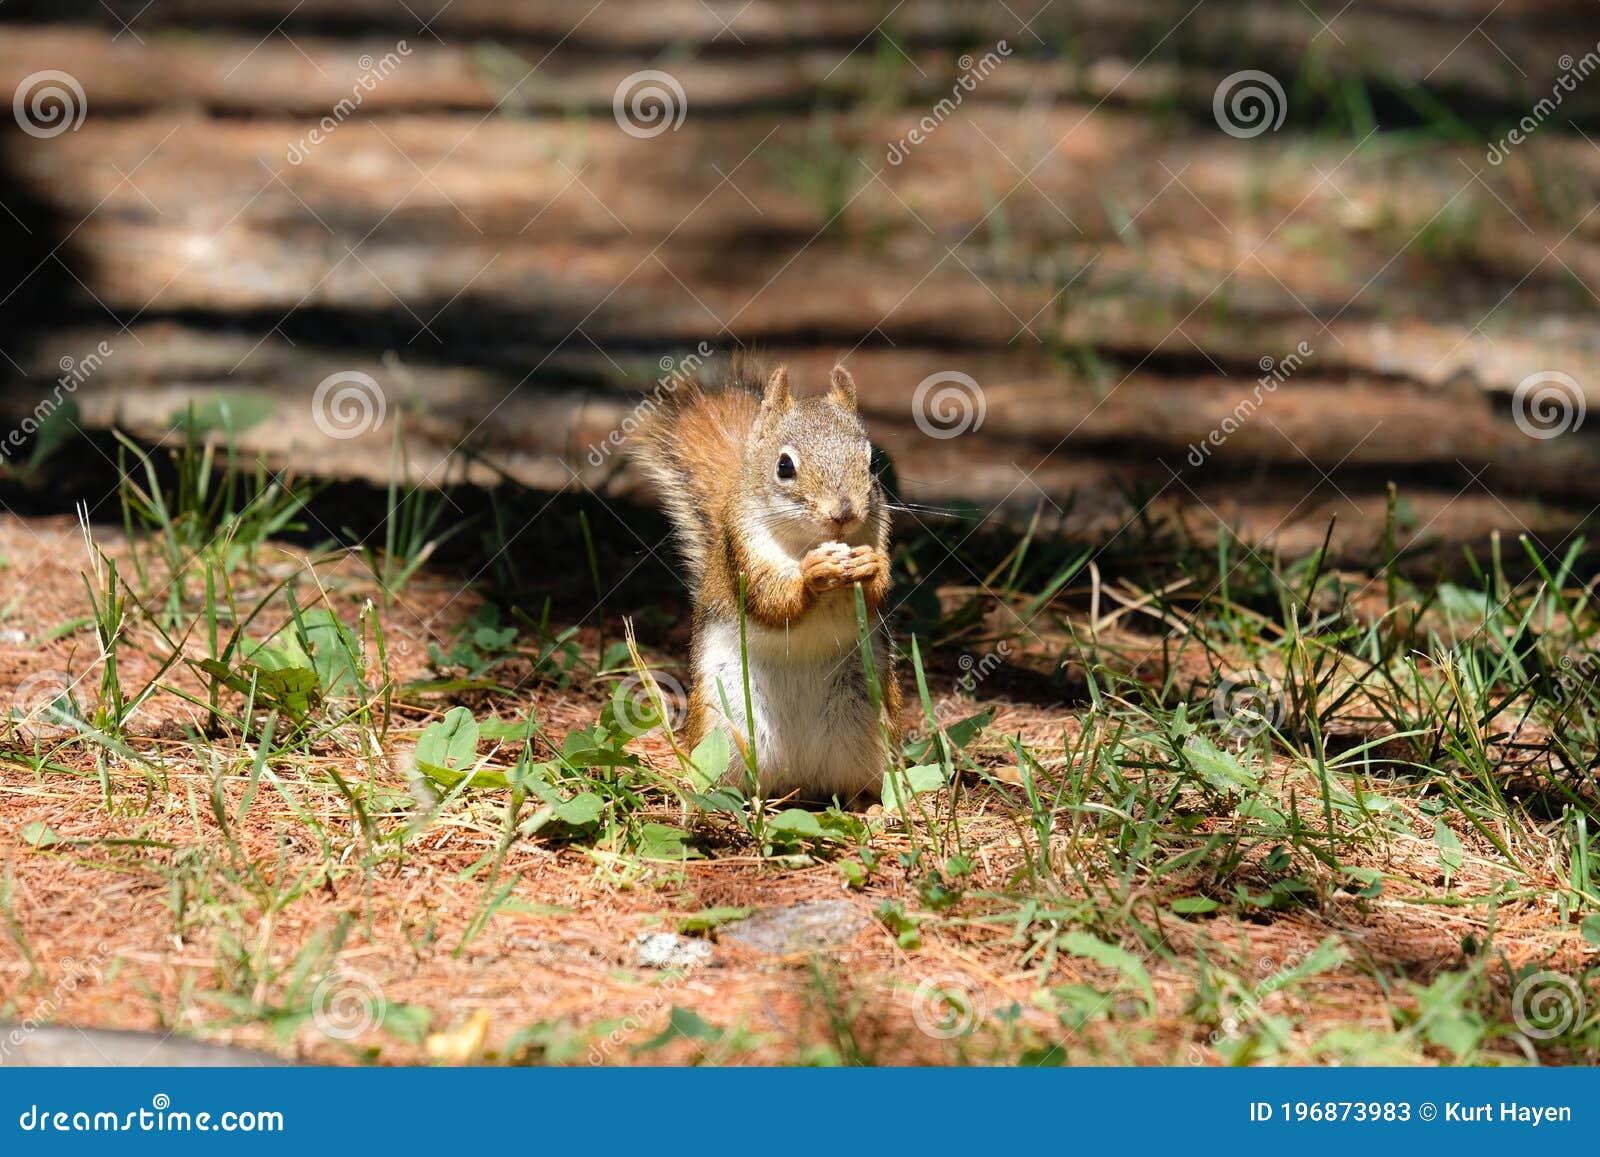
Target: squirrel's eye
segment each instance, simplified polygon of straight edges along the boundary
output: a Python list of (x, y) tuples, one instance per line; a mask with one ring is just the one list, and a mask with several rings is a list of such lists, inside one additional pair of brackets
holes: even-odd
[(776, 472), (776, 477), (780, 480), (793, 480), (796, 476), (796, 465), (792, 454), (785, 452), (778, 457)]

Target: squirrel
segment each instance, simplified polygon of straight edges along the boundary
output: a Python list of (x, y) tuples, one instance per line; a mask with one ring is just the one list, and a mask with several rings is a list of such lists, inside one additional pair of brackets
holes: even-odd
[[(784, 365), (761, 381), (760, 370), (741, 360), (720, 389), (689, 381), (649, 411), (632, 439), (631, 456), (658, 490), (679, 544), (693, 595), (692, 677), (684, 736), (691, 751), (714, 727), (726, 729), (731, 756), (723, 783), (748, 786), (748, 740), (754, 735), (756, 785), (765, 796), (859, 805), (876, 799), (888, 761), (899, 750), (901, 694), (895, 678), (892, 640), (880, 609), (891, 587), (888, 504), (873, 467), (873, 448), (857, 411), (857, 384), (843, 367), (834, 367), (826, 395), (795, 399)], [(864, 597), (874, 666), (885, 718), (880, 719), (869, 688), (856, 612), (855, 587)], [(750, 719), (746, 718), (745, 660), (748, 664)], [(741, 643), (740, 578), (743, 582), (744, 647)]]

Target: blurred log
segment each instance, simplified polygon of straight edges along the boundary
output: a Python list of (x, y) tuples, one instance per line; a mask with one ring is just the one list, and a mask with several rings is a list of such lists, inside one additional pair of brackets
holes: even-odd
[[(42, 144), (13, 138), (4, 158), (42, 196), (76, 219), (98, 212), (132, 221), (166, 222), (171, 208), (190, 220), (264, 228), (296, 224), (357, 239), (373, 231), (433, 237), (700, 238), (909, 234), (926, 246), (1004, 231), (1025, 251), (1040, 241), (1087, 241), (1141, 248), (1168, 234), (1228, 241), (1237, 233), (1284, 246), (1273, 262), (1290, 273), (1356, 289), (1412, 242), (1429, 259), (1467, 263), (1519, 281), (1554, 242), (1574, 242), (1579, 261), (1593, 261), (1600, 221), (1584, 215), (1600, 190), (1600, 153), (1580, 138), (1537, 137), (1493, 169), (1478, 148), (1410, 145), (1403, 155), (1379, 141), (1364, 151), (1341, 139), (1281, 135), (1249, 141), (1157, 128), (1148, 118), (1068, 103), (1025, 113), (968, 105), (918, 144), (909, 143), (915, 113), (841, 114), (818, 128), (774, 115), (687, 121), (676, 131), (648, 141), (631, 138), (610, 119), (584, 124), (442, 115), (347, 121), (312, 144), (306, 119), (223, 121), (169, 114), (118, 120), (88, 119), (79, 130)], [(1175, 250), (1196, 252), (1198, 238)]]
[[(1070, 511), (1068, 531), (1101, 533), (1126, 514), (1128, 492), (1163, 496), (1162, 511), (1192, 505), (1205, 525), (1215, 512), (1261, 533), (1272, 530), (1284, 548), (1314, 548), (1331, 512), (1340, 514), (1339, 548), (1358, 554), (1378, 541), (1390, 480), (1400, 481), (1417, 531), (1437, 515), (1454, 534), (1480, 535), (1495, 527), (1557, 537), (1600, 496), (1595, 439), (1579, 432), (1546, 443), (1525, 437), (1481, 396), (1307, 375), (1263, 394), (1258, 408), (1240, 417), (1236, 406), (1251, 390), (1243, 380), (1132, 372), (1107, 390), (1037, 354), (860, 349), (848, 354), (873, 436), (893, 457), (904, 497), (924, 504)], [(586, 487), (606, 496), (638, 496), (638, 480), (624, 467), (623, 438), (639, 402), (664, 388), (656, 354), (564, 353), (541, 360), (536, 376), (434, 365), (402, 358), (366, 361), (277, 339), (211, 334), (164, 324), (63, 334), (29, 371), (46, 376), (58, 351), (92, 349), (102, 341), (115, 351), (74, 394), (87, 425), (124, 427), (157, 442), (188, 404), (249, 395), (270, 408), (270, 418), (246, 433), (242, 444), (276, 462), (380, 482), (388, 476), (394, 421), (404, 421), (414, 477), (434, 483), (463, 476), (490, 485), (499, 477), (485, 461), (538, 489)], [(331, 437), (311, 398), (327, 375), (352, 371), (370, 375), (384, 395), (383, 423), (367, 422), (349, 439)], [(934, 436), (939, 425), (914, 411), (914, 386), (932, 374), (967, 373), (982, 392), (983, 421), (952, 437)], [(819, 389), (838, 352), (776, 348), (768, 356), (789, 362), (798, 389)], [(21, 397), (0, 402), (7, 420), (26, 411)], [(1227, 432), (1218, 447), (1206, 444), (1211, 432)], [(1334, 482), (1321, 476), (1338, 463)]]
[[(390, 0), (307, 0), (287, 16), (277, 0), (165, 0), (136, 24), (180, 33), (153, 32), (144, 44), (86, 27), (11, 28), (0, 42), (0, 77), (10, 87), (44, 60), (69, 62), (98, 110), (194, 105), (221, 112), (320, 114), (351, 95), (355, 80), (405, 42), (405, 56), (366, 95), (368, 112), (506, 107), (541, 112), (608, 109), (618, 82), (638, 69), (645, 54), (668, 54), (659, 64), (682, 82), (692, 106), (700, 110), (749, 108), (752, 102), (810, 104), (824, 96), (925, 101), (950, 93), (964, 52), (980, 56), (1003, 40), (1012, 55), (972, 95), (982, 101), (1070, 96), (1138, 103), (1179, 101), (1206, 113), (1217, 82), (1246, 62), (1281, 61), (1274, 73), (1296, 101), (1327, 99), (1304, 81), (1308, 73), (1394, 88), (1416, 87), (1465, 94), (1520, 115), (1597, 42), (1591, 9), (1575, 0), (1269, 5), (1236, 0), (1209, 0), (1202, 16), (1183, 0), (1130, 5), (1112, 0), (1021, 0), (1008, 6), (973, 1), (908, 4), (888, 12), (850, 0), (702, 4), (697, 0), (609, 0), (507, 5), (495, 0), (459, 0), (398, 6)], [(1600, 96), (1579, 86), (1564, 101), (1563, 116), (1591, 120), (1600, 115)], [(880, 28), (902, 47), (887, 60), (867, 50)], [(82, 16), (109, 22), (107, 12), (91, 5)], [(285, 33), (262, 42), (262, 22)], [(328, 28), (348, 29), (352, 37), (329, 37)], [(189, 24), (221, 28), (196, 34)], [(738, 54), (695, 56), (721, 49)]]
[[(656, 356), (706, 341), (762, 345), (812, 383), (842, 354), (856, 367), (874, 434), (895, 456), (910, 499), (1066, 510), (1073, 532), (1115, 531), (1128, 486), (1205, 522), (1220, 514), (1292, 551), (1314, 548), (1336, 507), (1341, 549), (1368, 550), (1381, 532), (1389, 480), (1403, 482), (1413, 531), (1469, 540), (1497, 527), (1560, 536), (1598, 496), (1593, 430), (1538, 441), (1512, 423), (1506, 398), (1529, 374), (1560, 368), (1600, 407), (1592, 284), (1600, 283), (1600, 151), (1551, 127), (1491, 166), (1481, 145), (1369, 142), (1285, 130), (1243, 141), (1219, 133), (1208, 115), (1213, 89), (1239, 61), (1277, 60), (1299, 125), (1316, 120), (1321, 76), (1365, 86), (1420, 84), (1510, 112), (1544, 90), (1561, 54), (1588, 50), (1579, 9), (1560, 0), (1406, 0), (1355, 7), (1213, 3), (1191, 23), (1188, 4), (1061, 0), (1049, 4), (926, 3), (894, 9), (886, 29), (911, 62), (885, 64), (866, 45), (885, 9), (833, 0), (804, 5), (626, 1), (510, 6), (479, 0), (417, 6), (444, 44), (386, 0), (309, 0), (271, 37), (283, 8), (254, 0), (180, 0), (150, 13), (145, 46), (87, 27), (7, 25), (0, 37), (0, 91), (51, 61), (71, 61), (92, 112), (78, 132), (0, 141), (2, 166), (63, 224), (67, 298), (35, 331), (23, 390), (0, 401), (8, 420), (27, 412), (67, 359), (107, 341), (117, 351), (75, 394), (87, 420), (160, 436), (183, 405), (233, 390), (272, 398), (277, 415), (247, 435), (256, 451), (317, 471), (385, 478), (391, 427), (333, 440), (312, 419), (310, 392), (330, 373), (357, 369), (384, 383), (419, 470), (438, 482), (458, 445), (488, 455), (529, 485), (632, 494), (610, 440), (655, 375)], [(690, 114), (673, 132), (638, 140), (611, 116), (616, 85), (648, 60), (682, 82)], [(977, 380), (988, 412), (981, 428), (955, 439), (930, 437), (911, 412), (915, 384), (949, 370)], [(905, 142), (972, 52), (1005, 37), (1018, 49), (919, 144)], [(1278, 362), (1303, 343), (1315, 352), (1246, 422), (1235, 418), (1269, 358)], [(336, 107), (401, 38), (406, 56), (352, 108)], [(1051, 58), (1018, 22), (1040, 12), (1034, 30), (1073, 50)], [(1232, 417), (1238, 428), (1194, 465), (1192, 450)], [(1600, 112), (1599, 89), (1572, 96), (1562, 116)], [(838, 103), (844, 111), (802, 119), (784, 111)], [(1194, 112), (1188, 120), (1148, 116), (1175, 103)], [(1526, 79), (1506, 72), (1502, 48), (1525, 63)], [(109, 313), (131, 329), (91, 329)]]
[[(1600, 280), (1600, 217), (1552, 218), (1544, 187), (1518, 182), (1519, 170), (1473, 175), (1458, 151), (1440, 149), (1399, 166), (1383, 154), (1356, 160), (1337, 142), (1234, 142), (1209, 148), (1118, 114), (1057, 109), (1030, 126), (979, 114), (948, 124), (898, 166), (870, 166), (847, 150), (900, 129), (896, 118), (854, 118), (841, 132), (847, 208), (830, 221), (828, 196), (806, 189), (795, 168), (822, 164), (793, 133), (750, 122), (687, 126), (673, 137), (641, 142), (616, 131), (585, 133), (581, 162), (561, 127), (435, 117), (343, 125), (297, 167), (272, 156), (301, 122), (130, 121), (94, 124), (13, 157), (29, 186), (75, 221), (83, 307), (140, 316), (197, 312), (296, 326), (300, 315), (386, 317), (391, 340), (424, 349), (449, 336), (482, 358), (507, 339), (692, 342), (703, 337), (854, 344), (872, 329), (891, 340), (979, 346), (1043, 340), (1078, 349), (1248, 366), (1310, 343), (1320, 374), (1349, 371), (1443, 385), (1461, 377), (1506, 393), (1532, 373), (1558, 366), (1592, 392), (1600, 380), (1600, 356), (1592, 340), (1592, 299), (1573, 290), (1572, 279)], [(1034, 155), (1042, 159), (998, 204), (967, 179), (984, 154)], [(1561, 141), (1527, 144), (1527, 157), (1572, 159), (1567, 179), (1600, 185), (1600, 154), (1577, 156)], [(1450, 267), (1472, 277), (1440, 280)], [(1003, 243), (983, 236), (1003, 224)]]
[(1363, 372), (1442, 386), (1460, 378), (1506, 394), (1532, 373), (1559, 366), (1590, 396), (1600, 379), (1591, 318), (1545, 318), (1539, 330), (1487, 336), (1474, 328), (1494, 307), (1487, 297), (1449, 321), (1392, 321), (1375, 311), (1384, 294), (1349, 310), (1335, 298), (1310, 315), (1287, 298), (1213, 314), (1208, 289), (1185, 296), (1155, 277), (1134, 280), (1113, 267), (1079, 285), (1063, 319), (1051, 315), (1054, 288), (975, 279), (974, 254), (873, 260), (846, 246), (820, 243), (786, 256), (761, 247), (724, 249), (715, 261), (698, 245), (645, 245), (368, 243), (357, 258), (311, 234), (253, 234), (236, 230), (214, 239), (186, 229), (96, 222), (82, 227), (77, 239), (99, 264), (85, 284), (94, 299), (122, 314), (221, 312), (263, 330), (290, 327), (309, 339), (354, 333), (378, 315), (392, 344), (427, 357), (444, 342), (461, 349), (458, 358), (504, 358), (501, 347), (519, 337), (557, 345), (580, 340), (610, 345), (726, 339), (731, 333), (756, 344), (810, 340), (848, 347), (868, 328), (889, 341), (977, 347), (1041, 340), (1069, 350), (1248, 366), (1264, 357), (1280, 358), (1307, 342), (1321, 372)]

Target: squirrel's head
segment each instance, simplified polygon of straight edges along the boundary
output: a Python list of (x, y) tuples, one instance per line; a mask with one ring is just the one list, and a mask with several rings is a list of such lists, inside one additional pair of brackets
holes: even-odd
[(778, 367), (765, 383), (761, 408), (745, 448), (743, 496), (771, 536), (796, 556), (828, 540), (856, 544), (872, 542), (885, 515), (882, 492), (872, 469), (873, 448), (857, 412), (856, 383), (841, 366), (832, 370), (830, 390), (823, 396), (797, 399), (791, 395), (786, 367)]

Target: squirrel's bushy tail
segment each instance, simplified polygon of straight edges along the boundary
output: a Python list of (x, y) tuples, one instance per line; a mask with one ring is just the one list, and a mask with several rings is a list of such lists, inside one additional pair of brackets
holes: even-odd
[(760, 408), (762, 375), (756, 362), (736, 357), (727, 380), (720, 386), (709, 386), (697, 379), (676, 383), (673, 389), (662, 388), (642, 405), (643, 422), (629, 440), (629, 453), (657, 489), (661, 503), (676, 532), (692, 588), (697, 587), (713, 544), (715, 524), (741, 478), (745, 443)]

